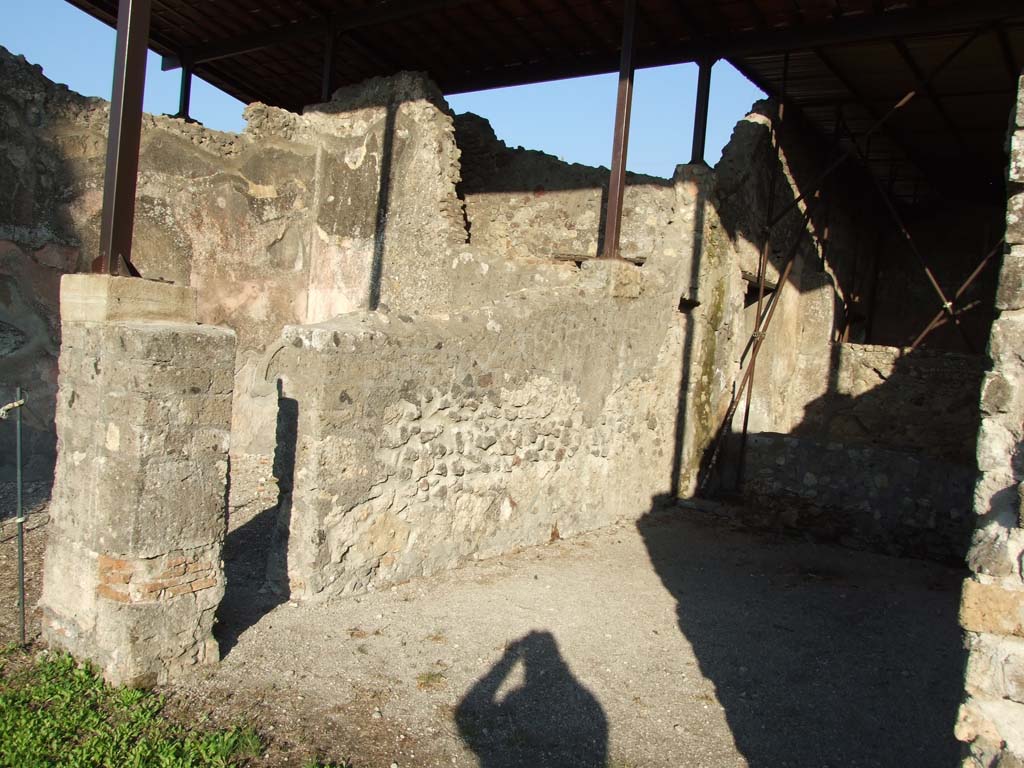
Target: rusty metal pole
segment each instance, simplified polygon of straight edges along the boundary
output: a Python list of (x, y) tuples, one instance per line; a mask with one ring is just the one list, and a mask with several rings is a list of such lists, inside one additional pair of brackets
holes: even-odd
[[(1005, 241), (1001, 239), (985, 256), (974, 270), (966, 279), (957, 291), (953, 299), (954, 307), (982, 273), (991, 261), (1001, 252)], [(943, 324), (943, 319), (947, 316), (944, 308), (936, 314), (928, 325), (918, 336), (911, 345), (911, 351), (916, 350), (931, 332)]]
[(611, 168), (602, 258), (618, 258), (620, 241), (631, 109), (635, 69), (633, 59), (637, 0), (625, 0), (622, 44), (615, 119)]
[(16, 411), (16, 509), (18, 576), (19, 637), (21, 646), (26, 646), (26, 621), (24, 535), (23, 476), (22, 415), (21, 411), (24, 404), (24, 395), (20, 386), (16, 388), (15, 401), (18, 405)]
[(114, 78), (111, 102), (99, 257), (92, 270), (117, 275), (125, 268), (130, 272), (132, 239), (146, 65), (151, 5), (151, 0), (120, 0), (118, 18)]
[[(769, 199), (766, 216), (769, 221), (773, 218), (782, 156), (780, 132), (785, 115), (785, 103), (788, 86), (788, 79), (790, 58), (788, 52), (784, 55), (783, 81), (777, 116), (771, 123), (771, 144), (772, 148)], [(753, 349), (750, 361), (750, 385), (747, 389), (736, 474), (736, 490), (741, 492), (745, 473), (749, 428), (749, 421), (752, 404), (753, 383), (756, 366), (756, 354)], [(755, 342), (763, 337), (761, 326), (766, 284), (765, 284), (773, 231), (766, 225), (762, 247), (759, 257), (757, 281), (758, 291), (754, 335)], [(777, 291), (782, 289), (781, 282), (777, 287)]]
[(175, 117), (189, 122), (193, 122), (190, 116), (190, 104), (193, 73), (193, 66), (186, 62), (185, 58), (181, 57), (183, 62), (179, 95), (179, 109)]
[(712, 70), (715, 60), (711, 58), (703, 58), (698, 63), (699, 68), (694, 121), (691, 160), (691, 164), (706, 164), (705, 155), (710, 99)]
[(336, 35), (333, 21), (328, 27), (326, 35), (323, 66), (321, 96), (321, 101), (326, 102), (330, 100), (333, 90), (333, 82), (335, 62), (335, 49)]

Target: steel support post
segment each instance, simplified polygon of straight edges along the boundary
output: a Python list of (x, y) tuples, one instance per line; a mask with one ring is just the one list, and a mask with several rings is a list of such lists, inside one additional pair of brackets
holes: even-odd
[(151, 5), (151, 0), (120, 0), (118, 19), (114, 79), (111, 103), (100, 239), (100, 255), (92, 270), (111, 274), (134, 273), (130, 260), (132, 243), (136, 189)]
[(706, 164), (705, 156), (712, 73), (714, 59), (706, 58), (698, 62), (699, 69), (693, 129), (693, 137), (691, 159), (691, 164)]
[(333, 90), (333, 82), (335, 63), (335, 52), (336, 36), (334, 24), (330, 24), (327, 31), (325, 43), (321, 90), (321, 101), (326, 102), (330, 100)]
[(631, 109), (635, 69), (633, 59), (637, 0), (625, 0), (624, 9), (623, 34), (614, 129), (612, 158), (604, 236), (602, 258), (618, 258), (620, 242)]
[(187, 122), (192, 122), (190, 115), (190, 105), (193, 70), (192, 65), (184, 65), (182, 69), (179, 97), (179, 109), (175, 117), (185, 120)]
[(21, 410), (24, 404), (23, 392), (20, 386), (16, 388), (15, 402), (20, 403), (16, 409), (16, 458), (16, 508), (18, 580), (19, 638), (21, 646), (26, 646), (26, 611), (25, 588), (24, 526), (25, 520), (23, 502), (23, 474), (22, 417)]

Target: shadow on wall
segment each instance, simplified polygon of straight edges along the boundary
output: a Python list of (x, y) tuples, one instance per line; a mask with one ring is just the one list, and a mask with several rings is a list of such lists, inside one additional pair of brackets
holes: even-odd
[(747, 502), (737, 513), (749, 524), (776, 529), (791, 528), (858, 548), (938, 560), (957, 567), (963, 564), (974, 526), (972, 494), (977, 475), (975, 449), (979, 420), (978, 402), (984, 366), (981, 357), (922, 351), (908, 354), (895, 349), (857, 345), (834, 345), (831, 352), (828, 391), (804, 406), (803, 419), (786, 434), (763, 432), (749, 436), (742, 493)]
[(289, 587), (287, 571), (287, 555), (299, 410), (297, 401), (284, 395), (282, 383), (278, 380), (278, 408), (275, 434), (276, 440), (273, 473), (278, 480), (278, 503), (262, 511), (227, 535), (224, 551), (226, 591), (217, 611), (215, 633), (223, 658), (233, 649), (241, 635), (276, 607), (289, 600)]
[(384, 266), (383, 262), (387, 230), (391, 191), (395, 133), (398, 105), (392, 101), (387, 104), (380, 160), (379, 186), (376, 211), (373, 254), (370, 270), (368, 298), (368, 309), (372, 311), (379, 309), (381, 301), (381, 286)]
[(713, 683), (737, 747), (751, 768), (954, 766), (960, 753), (952, 731), (961, 694), (963, 654), (957, 620), (960, 572), (935, 566), (860, 554), (852, 567), (849, 554), (824, 546), (814, 550), (787, 540), (759, 536), (740, 548), (723, 547), (712, 526), (705, 531), (665, 513), (672, 499), (656, 499), (652, 509), (637, 523), (654, 568), (676, 602), (679, 629), (694, 649), (703, 675)]
[[(594, 695), (576, 680), (561, 655), (554, 637), (548, 632), (532, 632), (507, 646), (501, 659), (470, 690), (456, 708), (455, 719), (461, 737), (479, 758), (481, 768), (607, 768), (608, 726), (604, 711)], [(522, 683), (503, 694), (518, 665), (522, 666)]]

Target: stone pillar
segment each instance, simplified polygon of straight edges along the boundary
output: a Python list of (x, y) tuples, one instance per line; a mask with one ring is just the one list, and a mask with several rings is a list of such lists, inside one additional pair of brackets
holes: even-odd
[(957, 722), (956, 736), (967, 744), (964, 768), (1008, 768), (1024, 765), (1024, 581), (1021, 576), (1024, 535), (1021, 504), (1024, 475), (1024, 263), (1024, 81), (1022, 77), (1010, 133), (1010, 159), (1006, 249), (1000, 275), (996, 302), (997, 316), (992, 328), (988, 351), (993, 364), (983, 383), (981, 402), (982, 421), (978, 440), (977, 455), (980, 478), (975, 490), (974, 505), (979, 522), (967, 560), (973, 574), (964, 584), (960, 617), (970, 653), (966, 673), (966, 696)]
[(97, 664), (112, 683), (143, 686), (165, 681), (183, 667), (219, 660), (211, 630), (225, 584), (221, 556), (225, 527), (225, 499), (236, 335), (229, 329), (197, 325), (195, 294), (189, 287), (101, 275), (65, 275), (61, 287), (62, 340), (57, 410), (58, 454), (43, 585), (43, 634), (47, 642)]

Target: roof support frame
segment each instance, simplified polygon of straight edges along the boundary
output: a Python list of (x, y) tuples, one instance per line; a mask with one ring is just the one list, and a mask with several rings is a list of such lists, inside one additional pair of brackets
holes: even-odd
[[(259, 32), (208, 43), (190, 48), (187, 52), (195, 65), (323, 35), (324, 26), (330, 23), (329, 18), (315, 17), (307, 21), (283, 25)], [(409, 0), (400, 4), (393, 2), (389, 7), (368, 9), (338, 19), (336, 29), (338, 34), (358, 29), (400, 21), (426, 12), (444, 10), (478, 0)], [(178, 68), (182, 65), (179, 56), (163, 56), (161, 66), (164, 71)]]
[(947, 129), (957, 142), (962, 152), (969, 155), (973, 153), (963, 134), (951, 117), (942, 100), (902, 39), (895, 39), (893, 44), (900, 56), (912, 73), (918, 86), (932, 104), (938, 114), (945, 124)]
[[(813, 52), (822, 63), (854, 98), (859, 106), (867, 112), (876, 123), (882, 119), (883, 114), (865, 95), (846, 73), (837, 64), (828, 53), (819, 48), (815, 48)], [(894, 129), (889, 121), (882, 124), (882, 130), (889, 141), (896, 146), (899, 150), (916, 168), (923, 177), (928, 178), (927, 166), (901, 133)], [(916, 91), (911, 91), (911, 98), (916, 95)]]
[(191, 91), (193, 75), (193, 67), (189, 64), (185, 64), (182, 68), (179, 95), (179, 107), (178, 112), (173, 116), (188, 122), (194, 122), (190, 116), (190, 109)]
[(122, 0), (119, 5), (113, 85), (111, 101), (100, 237), (99, 255), (92, 265), (93, 271), (115, 275), (140, 276), (131, 263), (131, 256), (145, 80), (151, 10), (151, 0)]
[(613, 141), (612, 159), (607, 201), (603, 247), (600, 257), (610, 259), (619, 258), (622, 216), (624, 197), (630, 122), (635, 69), (633, 52), (635, 39), (637, 0), (624, 0), (623, 34)]
[(712, 75), (715, 59), (707, 58), (699, 61), (698, 79), (693, 128), (691, 164), (706, 164), (705, 155)]
[(333, 27), (333, 24), (329, 24), (324, 37), (324, 44), (323, 67), (321, 86), (321, 101), (326, 102), (331, 98), (333, 82), (334, 69), (336, 60), (335, 49), (337, 39), (337, 35)]

